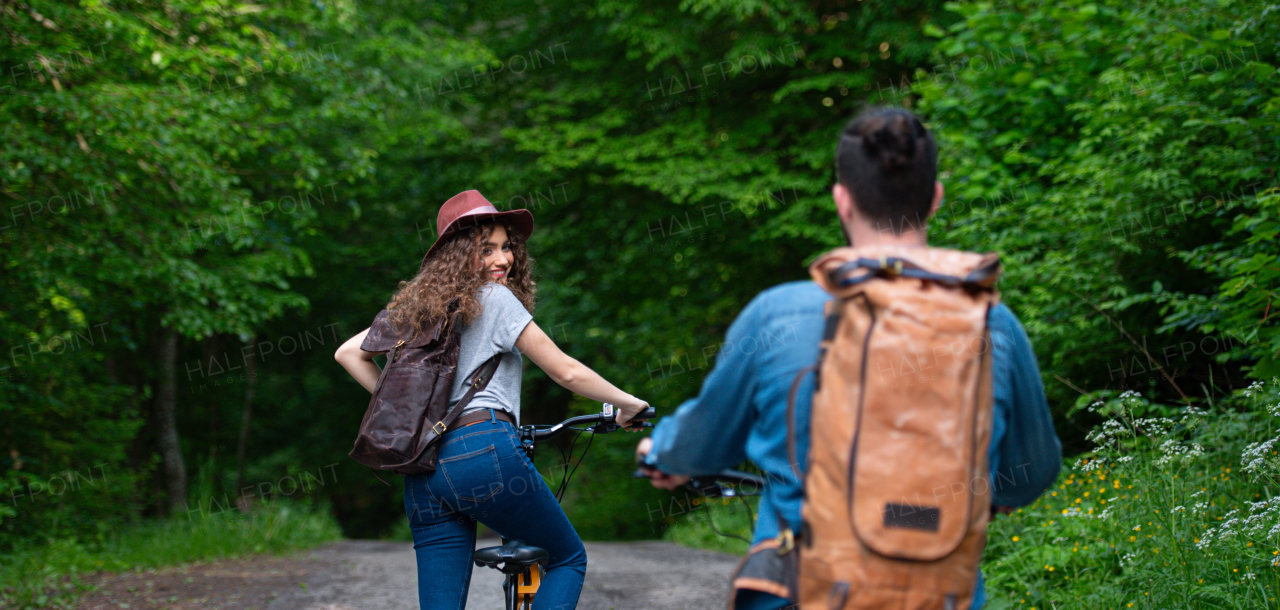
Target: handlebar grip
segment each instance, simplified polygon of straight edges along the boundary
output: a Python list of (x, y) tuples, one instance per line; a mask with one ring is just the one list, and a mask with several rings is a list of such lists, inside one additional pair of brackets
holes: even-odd
[(640, 412), (628, 421), (646, 420), (652, 418), (656, 415), (656, 411), (654, 407), (648, 407)]

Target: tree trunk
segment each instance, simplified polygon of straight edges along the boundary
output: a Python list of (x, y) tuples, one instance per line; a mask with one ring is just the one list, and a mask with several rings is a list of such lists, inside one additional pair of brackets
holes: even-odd
[(242, 419), (237, 449), (237, 468), (236, 488), (237, 495), (244, 486), (244, 477), (246, 450), (251, 424), (253, 402), (256, 384), (256, 357), (251, 351), (246, 358), (246, 376), (247, 376)]
[(176, 424), (176, 374), (179, 337), (175, 329), (164, 329), (160, 343), (160, 380), (156, 403), (156, 420), (157, 436), (165, 475), (169, 509), (171, 515), (183, 514), (187, 509), (187, 477)]
[[(206, 466), (213, 471), (205, 474), (211, 483), (211, 492), (215, 497), (222, 492), (218, 466), (220, 418), (219, 402), (215, 392), (206, 392), (205, 401), (208, 418), (208, 432), (209, 458)], [(212, 334), (204, 340), (204, 362), (208, 363), (217, 357), (217, 334)]]

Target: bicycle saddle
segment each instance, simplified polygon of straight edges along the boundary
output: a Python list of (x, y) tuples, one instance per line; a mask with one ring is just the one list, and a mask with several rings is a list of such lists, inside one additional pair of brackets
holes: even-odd
[(518, 540), (512, 540), (499, 547), (489, 547), (476, 550), (473, 554), (473, 560), (476, 566), (484, 566), (499, 569), (500, 564), (506, 564), (504, 571), (517, 567), (522, 568), (538, 564), (545, 568), (549, 560), (549, 554), (545, 549), (524, 545)]

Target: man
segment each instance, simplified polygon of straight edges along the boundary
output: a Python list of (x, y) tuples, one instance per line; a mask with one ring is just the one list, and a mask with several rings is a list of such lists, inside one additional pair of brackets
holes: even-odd
[[(654, 486), (671, 490), (685, 483), (690, 475), (715, 473), (749, 459), (765, 472), (768, 482), (762, 494), (753, 545), (777, 536), (782, 522), (793, 531), (801, 531), (802, 484), (793, 473), (786, 442), (788, 396), (797, 373), (817, 362), (824, 323), (823, 306), (831, 297), (810, 280), (782, 284), (762, 292), (748, 304), (728, 330), (724, 345), (698, 396), (685, 402), (636, 448)], [(926, 247), (928, 218), (937, 213), (945, 190), (936, 179), (936, 141), (912, 113), (899, 109), (874, 109), (859, 116), (846, 127), (837, 146), (838, 183), (831, 190), (841, 228), (851, 247), (890, 244)], [(1057, 479), (1062, 449), (1053, 427), (1035, 357), (1025, 331), (1011, 311), (1002, 303), (991, 310), (988, 320), (993, 346), (993, 426), (989, 454), (994, 505), (1003, 513), (1032, 502)], [(813, 375), (806, 375), (796, 390), (797, 466), (804, 468), (809, 436), (809, 408), (814, 390)], [(738, 610), (771, 610), (786, 607), (790, 601), (767, 592), (739, 589), (735, 604)], [(971, 608), (981, 608), (984, 600), (980, 571)]]

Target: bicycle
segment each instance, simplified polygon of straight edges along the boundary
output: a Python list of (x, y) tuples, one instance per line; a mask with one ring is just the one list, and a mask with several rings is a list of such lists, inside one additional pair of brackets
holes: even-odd
[[(751, 540), (738, 535), (720, 531), (714, 524), (707, 500), (718, 498), (737, 498), (747, 510), (749, 523), (755, 524), (754, 512), (745, 498), (761, 495), (766, 479), (757, 475), (733, 469), (727, 469), (715, 474), (693, 476), (685, 483), (684, 488), (700, 493), (703, 501), (699, 503), (707, 513), (708, 523), (714, 533), (721, 536), (735, 538), (751, 544)], [(649, 478), (641, 463), (633, 473), (633, 478)]]
[[(519, 540), (509, 540), (503, 537), (503, 545), (475, 550), (471, 559), (477, 567), (490, 567), (505, 574), (504, 584), (505, 610), (530, 610), (550, 556), (545, 549), (525, 545)], [(602, 413), (572, 417), (555, 425), (525, 425), (518, 428), (521, 446), (532, 463), (537, 442), (553, 439), (566, 431), (589, 432), (588, 443), (572, 470), (567, 470), (556, 493), (557, 502), (561, 500), (571, 477), (584, 458), (596, 434), (610, 433), (623, 428), (614, 421), (615, 415), (611, 404), (605, 403)], [(649, 407), (635, 416), (630, 421), (639, 423), (638, 427), (652, 427), (652, 423), (645, 421), (655, 416), (655, 408)], [(566, 468), (578, 441), (575, 437), (565, 461)]]

